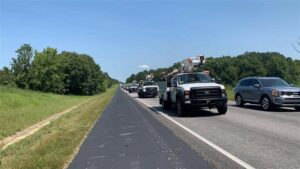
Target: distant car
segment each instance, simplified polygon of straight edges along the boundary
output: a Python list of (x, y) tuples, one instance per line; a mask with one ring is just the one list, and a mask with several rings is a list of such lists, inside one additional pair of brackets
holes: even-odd
[(138, 90), (138, 85), (132, 85), (128, 87), (128, 92), (131, 93), (139, 91)]
[(140, 86), (138, 91), (138, 95), (140, 98), (143, 97), (156, 97), (158, 92), (158, 87), (157, 83), (156, 83), (152, 81), (147, 81), (149, 82), (143, 82)]
[(293, 107), (297, 110), (300, 110), (300, 88), (293, 87), (287, 83), (287, 82), (280, 78), (274, 77), (251, 77), (247, 78), (241, 79), (237, 85), (234, 90), (235, 96), (236, 105), (242, 107), (245, 103), (260, 104), (263, 110), (269, 110), (273, 108), (280, 107)]

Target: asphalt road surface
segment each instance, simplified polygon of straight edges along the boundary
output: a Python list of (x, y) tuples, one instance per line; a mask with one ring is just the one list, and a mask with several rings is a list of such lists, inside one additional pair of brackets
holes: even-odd
[[(300, 169), (300, 112), (290, 108), (284, 108), (273, 111), (262, 111), (258, 105), (246, 105), (242, 108), (236, 107), (233, 102), (229, 102), (228, 111), (226, 115), (218, 115), (216, 110), (191, 111), (187, 117), (177, 117), (174, 110), (167, 111), (163, 111), (158, 101), (158, 98), (147, 98), (139, 99), (136, 94), (130, 94), (134, 99), (146, 105), (155, 111), (162, 113), (168, 118), (192, 131), (194, 133), (203, 137), (242, 161), (254, 168), (269, 169)], [(202, 147), (196, 146), (201, 140), (195, 141), (190, 141), (191, 146), (216, 168), (232, 168), (229, 164), (229, 167), (225, 162), (221, 162), (223, 157), (215, 157), (216, 152), (207, 153), (208, 150), (202, 144)], [(189, 139), (182, 138), (188, 143)]]
[(80, 148), (78, 153), (68, 168), (89, 169), (97, 169), (95, 168), (106, 169), (114, 168), (121, 169), (156, 169), (181, 168), (194, 169), (201, 168), (206, 169), (210, 168), (207, 161), (203, 160), (199, 153), (195, 151), (185, 142), (174, 134), (172, 130), (163, 125), (160, 121), (153, 116), (153, 112), (145, 108), (135, 101), (131, 97), (120, 90), (118, 90), (112, 101), (102, 114)]
[(190, 111), (187, 117), (177, 117), (174, 110), (163, 111), (157, 98), (147, 98), (139, 99), (136, 93), (130, 94), (124, 91), (118, 90), (110, 105), (106, 109), (81, 147), (79, 152), (71, 164), (69, 168), (158, 168), (241, 168), (282, 169), (300, 169), (300, 112), (293, 109), (286, 108), (273, 111), (262, 111), (257, 105), (247, 105), (243, 108), (236, 107), (233, 102), (229, 102), (228, 111), (226, 115), (218, 115), (215, 110)]

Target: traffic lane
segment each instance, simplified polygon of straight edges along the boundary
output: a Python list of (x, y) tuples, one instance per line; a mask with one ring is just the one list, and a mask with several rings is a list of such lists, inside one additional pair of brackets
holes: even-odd
[(167, 128), (158, 121), (147, 111), (126, 94), (118, 90), (110, 104), (105, 110), (82, 145), (79, 152), (68, 168), (120, 168), (124, 169), (129, 168), (202, 168), (210, 168), (206, 162), (184, 142), (177, 137)]
[[(187, 117), (177, 117), (173, 111), (163, 111), (158, 102), (158, 98), (155, 99), (147, 98), (141, 100), (152, 107), (167, 114), (175, 120), (221, 147), (251, 165), (258, 168), (300, 168), (300, 124), (300, 112), (292, 109), (282, 109), (268, 112), (259, 110), (258, 106), (247, 106), (243, 108), (236, 107), (229, 101), (228, 113), (222, 116), (218, 115), (216, 110), (205, 110), (200, 113), (198, 112), (193, 112)], [(132, 93), (133, 98), (137, 96)]]
[[(230, 101), (229, 102), (228, 112), (225, 117), (220, 119), (225, 119), (229, 121), (229, 123), (236, 123), (236, 125), (243, 125), (248, 128), (251, 128), (267, 132), (279, 137), (287, 138), (296, 142), (300, 142), (300, 130), (299, 126), (300, 122), (300, 112), (295, 110), (292, 108), (284, 108), (278, 109), (274, 111), (262, 111), (258, 105), (246, 105), (242, 108), (236, 107), (234, 102)], [(213, 110), (204, 111), (200, 114), (198, 111), (194, 111), (190, 114), (186, 118), (201, 116), (218, 116), (216, 109), (211, 109)], [(151, 99), (153, 98), (146, 98), (142, 100), (146, 103), (154, 107), (161, 108), (161, 105), (159, 105), (159, 99), (157, 98)], [(175, 118), (178, 118), (172, 110), (169, 114)], [(133, 98), (137, 98), (136, 94), (131, 94)]]

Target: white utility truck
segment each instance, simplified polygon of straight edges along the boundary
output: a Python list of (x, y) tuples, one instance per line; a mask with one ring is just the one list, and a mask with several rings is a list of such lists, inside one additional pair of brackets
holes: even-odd
[(198, 109), (203, 108), (207, 108), (211, 109), (213, 108), (217, 108), (219, 114), (226, 114), (227, 110), (227, 95), (224, 86), (220, 84), (216, 83), (209, 77), (208, 73), (202, 72), (194, 72), (194, 69), (203, 65), (205, 61), (204, 60), (204, 56), (199, 56), (194, 59), (189, 58), (182, 61), (181, 66), (181, 70), (174, 70), (170, 73), (164, 76), (164, 81), (159, 82), (159, 94), (158, 92), (159, 101), (163, 108), (166, 109), (170, 108), (172, 104), (176, 105), (176, 111), (179, 116), (184, 116), (186, 112), (187, 108), (194, 108)]

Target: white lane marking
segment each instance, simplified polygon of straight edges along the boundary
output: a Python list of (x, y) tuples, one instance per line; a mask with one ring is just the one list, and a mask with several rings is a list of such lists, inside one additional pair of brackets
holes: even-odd
[[(207, 144), (227, 157), (237, 163), (243, 167), (247, 169), (255, 169), (254, 167), (243, 161), (237, 157), (231, 154), (227, 151), (218, 146), (210, 141), (204, 137), (196, 133), (190, 129), (185, 126), (181, 124), (164, 113), (156, 109), (154, 110), (159, 114), (163, 116), (169, 120), (183, 129), (194, 136)], [(150, 108), (152, 107), (138, 98), (135, 98), (139, 101), (148, 107)]]
[(135, 132), (131, 133), (125, 133), (118, 135), (121, 136), (125, 136), (135, 134)]

